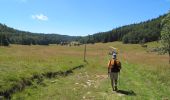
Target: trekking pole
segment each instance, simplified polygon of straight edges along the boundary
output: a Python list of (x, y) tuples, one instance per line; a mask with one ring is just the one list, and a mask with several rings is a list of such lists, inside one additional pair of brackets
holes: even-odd
[[(108, 87), (110, 84), (110, 75), (109, 70), (107, 70), (108, 72), (107, 71), (108, 77), (107, 81), (108, 83)], [(109, 56), (107, 54), (107, 59), (109, 62)]]
[(119, 87), (120, 85), (120, 71), (119, 73)]
[[(109, 56), (107, 54), (107, 59), (109, 62)], [(108, 69), (108, 79), (110, 75), (110, 74)]]

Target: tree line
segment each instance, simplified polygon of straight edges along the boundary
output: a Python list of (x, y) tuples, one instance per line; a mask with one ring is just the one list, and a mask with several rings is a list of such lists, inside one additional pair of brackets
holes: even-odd
[(147, 42), (159, 40), (160, 38), (160, 33), (162, 28), (161, 23), (162, 19), (167, 15), (162, 15), (157, 18), (143, 22), (127, 25), (113, 29), (109, 31), (105, 32), (101, 32), (91, 35), (89, 35), (85, 37), (82, 37), (78, 40), (81, 41), (83, 44), (84, 42), (89, 43), (93, 43), (102, 42), (104, 43), (116, 41), (122, 41), (124, 43), (131, 43), (135, 44), (143, 42)]
[(8, 46), (9, 44), (13, 44), (30, 45), (43, 45), (56, 44), (60, 44), (62, 42), (69, 42), (74, 40), (78, 37), (72, 36), (63, 35), (55, 34), (48, 34), (38, 33), (34, 33), (23, 31), (18, 30), (14, 29), (2, 24), (0, 24), (0, 45)]
[(0, 45), (4, 45), (8, 46), (9, 44), (13, 44), (32, 45), (41, 45), (56, 44), (60, 44), (61, 42), (65, 42), (78, 41), (81, 43), (96, 43), (100, 42), (104, 43), (116, 41), (121, 41), (124, 43), (142, 43), (159, 40), (162, 27), (161, 23), (162, 19), (168, 14), (165, 14), (156, 18), (143, 22), (127, 25), (110, 30), (111, 31), (103, 32), (95, 33), (95, 34), (82, 37), (80, 36), (71, 36), (55, 34), (48, 34), (38, 33), (34, 33), (23, 31), (18, 30), (14, 29), (2, 24), (0, 24)]

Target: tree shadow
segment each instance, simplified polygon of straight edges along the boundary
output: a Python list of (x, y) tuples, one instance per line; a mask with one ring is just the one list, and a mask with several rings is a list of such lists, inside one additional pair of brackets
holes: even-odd
[(117, 93), (118, 93), (131, 96), (136, 96), (136, 93), (132, 90), (126, 91), (128, 90), (118, 90)]

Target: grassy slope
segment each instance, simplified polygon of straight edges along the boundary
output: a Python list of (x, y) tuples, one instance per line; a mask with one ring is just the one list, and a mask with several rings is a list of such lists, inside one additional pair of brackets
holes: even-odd
[[(64, 71), (70, 68), (81, 65), (83, 63), (79, 56), (81, 54), (73, 53), (75, 52), (74, 48), (69, 51), (71, 52), (67, 52), (64, 47), (58, 46), (56, 47), (55, 45), (49, 46), (23, 46), (13, 45), (10, 47), (0, 47), (0, 91), (5, 91), (7, 90), (16, 84), (23, 78), (29, 78), (36, 74), (39, 74), (49, 72)], [(63, 53), (67, 53), (67, 55), (65, 54)]]
[[(85, 68), (75, 72), (71, 75), (67, 77), (63, 78), (46, 79), (43, 83), (43, 85), (39, 85), (35, 84), (33, 86), (26, 88), (22, 93), (16, 93), (13, 97), (13, 99), (24, 99), (30, 100), (34, 99), (39, 100), (56, 100), (60, 99), (65, 100), (94, 99), (106, 99), (110, 100), (115, 99), (113, 100), (119, 99), (117, 100), (127, 99), (142, 100), (147, 99), (145, 100), (151, 99), (156, 100), (154, 99), (170, 98), (169, 93), (170, 95), (170, 88), (167, 86), (170, 86), (170, 82), (167, 80), (170, 80), (170, 76), (169, 74), (170, 70), (168, 62), (168, 56), (164, 55), (158, 55), (154, 53), (146, 53), (145, 49), (140, 47), (139, 45), (124, 45), (118, 42), (103, 44), (87, 45), (87, 54), (88, 64)], [(129, 92), (133, 91), (136, 95), (132, 96), (130, 95), (126, 95), (119, 93), (112, 93), (111, 90), (110, 81), (107, 77), (107, 70), (106, 65), (108, 61), (109, 57), (107, 56), (108, 50), (108, 46), (111, 45), (120, 48), (119, 58), (122, 62), (123, 68), (121, 73), (119, 89), (124, 91)], [(83, 46), (79, 47), (80, 48), (74, 47), (61, 47), (64, 49), (59, 53), (63, 56), (65, 55), (79, 57), (83, 50)], [(148, 43), (149, 48), (157, 43)], [(70, 53), (68, 52), (66, 48), (69, 48)], [(76, 60), (77, 59), (73, 59), (73, 61)]]

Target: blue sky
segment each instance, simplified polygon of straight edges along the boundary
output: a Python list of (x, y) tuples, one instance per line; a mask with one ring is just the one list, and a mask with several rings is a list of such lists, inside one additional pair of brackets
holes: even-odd
[(139, 22), (158, 17), (160, 15), (167, 13), (170, 9), (170, 0), (0, 0), (0, 23), (5, 24), (8, 26), (18, 29), (32, 32), (43, 33), (56, 33), (66, 35), (78, 36), (82, 36), (90, 34), (93, 34), (97, 32), (107, 31), (117, 27), (125, 25)]

